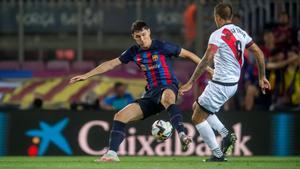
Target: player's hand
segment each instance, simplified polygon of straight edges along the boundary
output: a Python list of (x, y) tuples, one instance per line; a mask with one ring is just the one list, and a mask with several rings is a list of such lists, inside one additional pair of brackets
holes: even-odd
[(188, 82), (180, 87), (179, 92), (179, 93), (181, 96), (184, 95), (185, 92), (189, 91), (192, 87), (193, 84), (189, 81), (190, 82)]
[(84, 75), (80, 75), (76, 76), (70, 79), (69, 83), (72, 84), (77, 82), (80, 81), (86, 80), (88, 78)]
[(263, 94), (267, 93), (266, 92), (266, 88), (268, 90), (271, 90), (271, 86), (268, 80), (264, 77), (259, 80), (259, 85)]

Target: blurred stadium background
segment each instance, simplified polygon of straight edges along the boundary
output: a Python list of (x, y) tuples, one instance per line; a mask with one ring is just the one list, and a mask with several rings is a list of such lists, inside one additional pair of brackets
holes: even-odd
[[(71, 76), (86, 72), (102, 62), (116, 57), (134, 43), (130, 35), (130, 24), (137, 19), (144, 19), (151, 27), (152, 37), (176, 43), (202, 56), (210, 33), (216, 29), (213, 18), (213, 7), (220, 1), (210, 0), (68, 0), (0, 0), (0, 156), (13, 155), (35, 156), (54, 155), (100, 155), (104, 153), (114, 113), (126, 103), (125, 92), (135, 99), (143, 94), (145, 83), (143, 76), (134, 64), (123, 65), (107, 73), (73, 85), (67, 85)], [(238, 134), (238, 140), (232, 155), (239, 156), (268, 155), (281, 156), (300, 155), (300, 149), (300, 69), (300, 0), (227, 0), (235, 7), (234, 23), (246, 30), (262, 48), (265, 55), (268, 77), (272, 84), (273, 89), (263, 96), (258, 90), (257, 79), (258, 74), (253, 54), (247, 52), (238, 92), (223, 108), (219, 115), (227, 126), (232, 126), (232, 130)], [(168, 156), (172, 155), (185, 156), (193, 155), (204, 156), (210, 155), (209, 150), (194, 129), (190, 122), (192, 103), (204, 88), (208, 80), (204, 74), (191, 92), (180, 98), (178, 103), (184, 111), (184, 116), (188, 130), (194, 137), (194, 143), (187, 152), (181, 152), (176, 136), (163, 143), (156, 143), (150, 135), (150, 128), (153, 121), (158, 118), (168, 119), (165, 113), (128, 127), (128, 137), (120, 149), (120, 154), (139, 156), (149, 155)], [(181, 82), (186, 82), (192, 73), (196, 65), (188, 61), (175, 59), (173, 63), (175, 72)], [(113, 95), (118, 95), (124, 99), (112, 101)]]

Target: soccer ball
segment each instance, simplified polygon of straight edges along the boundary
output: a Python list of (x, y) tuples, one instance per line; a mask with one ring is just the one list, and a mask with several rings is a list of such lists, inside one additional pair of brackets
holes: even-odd
[(172, 136), (173, 130), (173, 128), (170, 122), (166, 122), (162, 120), (157, 120), (153, 123), (152, 128), (152, 134), (157, 141), (164, 141)]

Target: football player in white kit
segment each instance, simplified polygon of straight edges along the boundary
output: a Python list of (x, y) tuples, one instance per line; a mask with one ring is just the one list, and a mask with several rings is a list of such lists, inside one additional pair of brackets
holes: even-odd
[[(245, 31), (231, 23), (232, 16), (233, 14), (231, 4), (221, 3), (214, 8), (214, 18), (218, 29), (211, 34), (206, 51), (202, 60), (197, 66), (192, 76), (188, 82), (181, 87), (179, 91), (182, 96), (185, 92), (191, 89), (193, 84), (205, 70), (212, 60), (214, 60), (214, 72), (212, 80), (210, 81), (201, 95), (193, 105), (193, 113), (192, 120), (201, 137), (208, 145), (212, 151), (213, 156), (205, 161), (226, 161), (224, 156), (227, 152), (228, 148), (234, 146), (236, 138), (235, 134), (230, 134), (216, 115), (215, 115), (226, 101), (234, 95), (238, 87), (238, 83), (244, 59), (243, 57), (245, 48), (253, 52), (257, 61), (259, 70), (259, 85), (263, 93), (264, 93), (266, 89), (270, 89), (270, 85), (265, 76), (265, 65), (264, 56), (262, 52), (249, 35)], [(212, 129), (216, 130), (223, 137), (221, 148), (217, 143), (215, 135)]]

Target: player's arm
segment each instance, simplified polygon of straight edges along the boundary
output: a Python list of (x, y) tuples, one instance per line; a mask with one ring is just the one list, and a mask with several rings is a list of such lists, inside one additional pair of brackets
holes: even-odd
[[(194, 63), (199, 64), (201, 60), (197, 55), (192, 52), (189, 51), (183, 48), (182, 47), (180, 54), (179, 52), (179, 57), (186, 58), (187, 58), (193, 61)], [(212, 76), (214, 71), (214, 70), (208, 66), (206, 67), (206, 71), (208, 71)]]
[(122, 63), (119, 58), (117, 58), (104, 62), (95, 68), (88, 72), (84, 74), (76, 76), (70, 79), (70, 83), (74, 83), (78, 81), (86, 80), (86, 79), (96, 75), (101, 74), (113, 69), (117, 66), (121, 64)]
[(180, 89), (180, 93), (182, 96), (184, 91), (185, 92), (191, 89), (193, 84), (203, 73), (207, 67), (212, 61), (218, 49), (217, 45), (209, 44), (204, 55), (204, 56), (201, 61), (197, 66), (193, 74), (187, 83), (183, 85)]
[(265, 93), (265, 89), (271, 89), (270, 83), (269, 82), (266, 78), (265, 73), (265, 64), (264, 55), (263, 53), (258, 46), (254, 43), (252, 45), (247, 48), (254, 54), (254, 55), (258, 65), (259, 73), (259, 84), (263, 93)]

